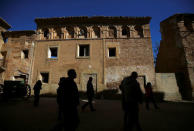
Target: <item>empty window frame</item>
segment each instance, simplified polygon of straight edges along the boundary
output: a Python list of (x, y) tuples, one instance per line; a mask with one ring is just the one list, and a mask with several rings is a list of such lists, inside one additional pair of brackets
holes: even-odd
[(84, 27), (80, 27), (80, 29), (78, 35), (79, 38), (87, 38), (87, 29)]
[(24, 59), (28, 59), (29, 51), (30, 50), (22, 50), (21, 53), (21, 58)]
[(90, 53), (90, 51), (89, 44), (85, 45), (79, 45), (78, 48), (78, 57), (89, 57)]
[(43, 31), (44, 37), (45, 39), (49, 39), (49, 30), (48, 29), (44, 29)]
[(41, 79), (43, 83), (49, 83), (49, 73), (47, 72), (41, 72), (40, 75), (41, 75)]
[(110, 47), (112, 48), (108, 48), (108, 57), (116, 57), (116, 47)]
[(48, 58), (56, 59), (58, 56), (58, 47), (49, 47), (48, 52)]
[(60, 28), (56, 28), (58, 29), (55, 29), (56, 34), (55, 38), (58, 39), (62, 38), (61, 35), (62, 37), (62, 32)]
[(138, 25), (137, 26), (136, 24), (135, 29), (140, 37), (141, 38), (143, 38), (144, 37), (143, 30), (142, 26)]
[(123, 29), (122, 30), (122, 36), (126, 36), (127, 34), (127, 29), (125, 28)]
[(128, 27), (127, 26), (123, 26), (122, 29), (122, 36), (126, 37), (130, 37), (130, 31)]
[(67, 38), (74, 38), (74, 28), (72, 27), (68, 27), (66, 28), (67, 32)]
[(96, 26), (94, 26), (93, 29), (93, 33), (92, 38), (100, 38), (100, 28)]

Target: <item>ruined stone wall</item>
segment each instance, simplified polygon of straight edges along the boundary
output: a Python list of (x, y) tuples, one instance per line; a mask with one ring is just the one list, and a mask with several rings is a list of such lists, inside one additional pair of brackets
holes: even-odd
[(175, 73), (182, 97), (186, 99), (191, 99), (193, 90), (194, 88), (194, 81), (193, 83), (194, 77), (194, 61), (194, 52), (194, 42), (193, 44), (194, 38), (194, 32), (193, 34), (194, 25), (193, 21), (194, 19), (193, 14), (179, 14), (170, 17), (162, 22), (161, 23), (161, 30), (162, 38), (156, 64), (156, 72), (165, 73)]
[(5, 56), (3, 55), (5, 55), (2, 51), (2, 47), (5, 43), (4, 42), (3, 32), (7, 31), (6, 30), (5, 28), (0, 25), (0, 83), (3, 84), (5, 72), (4, 73), (5, 69), (4, 66), (5, 68)]
[(187, 81), (189, 85), (192, 89), (191, 88), (192, 92), (192, 96), (194, 96), (194, 41), (193, 43), (194, 39), (194, 21), (191, 20), (187, 21), (187, 18), (185, 21), (181, 21), (177, 23), (179, 31), (179, 32), (178, 36), (180, 37), (184, 50), (186, 65), (187, 63), (186, 68), (187, 70), (186, 71), (187, 75), (188, 81)]
[(160, 46), (159, 51), (157, 57), (156, 68), (156, 72), (165, 72), (163, 73), (178, 72), (183, 71), (186, 63), (184, 53), (183, 46), (181, 42), (180, 37), (175, 36), (178, 32), (176, 22), (175, 20), (171, 20), (171, 21), (167, 23), (161, 24), (161, 29), (162, 39), (160, 43)]
[[(17, 79), (13, 76), (17, 76), (21, 74), (19, 73), (25, 73), (30, 74), (31, 70), (31, 66), (33, 58), (33, 47), (35, 39), (35, 35), (29, 36), (24, 35), (20, 36), (20, 35), (18, 36), (10, 36), (7, 43), (3, 45), (2, 50), (4, 52), (6, 52), (6, 56), (5, 60), (6, 62), (5, 69), (6, 67), (5, 74), (5, 80), (12, 80)], [(28, 58), (23, 58), (23, 50), (28, 50)]]
[[(6, 30), (6, 29), (0, 26), (0, 52), (1, 50), (1, 49), (4, 43), (3, 32), (7, 31)], [(0, 54), (0, 59), (3, 59), (3, 57), (1, 53)]]

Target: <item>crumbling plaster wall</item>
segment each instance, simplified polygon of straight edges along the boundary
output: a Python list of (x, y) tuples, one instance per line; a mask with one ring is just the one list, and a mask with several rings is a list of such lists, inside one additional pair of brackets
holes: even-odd
[[(106, 44), (107, 48), (110, 45), (114, 46), (114, 44), (118, 46), (118, 53), (116, 58), (108, 58), (107, 55), (107, 51), (106, 53), (105, 72), (105, 81), (106, 85), (111, 85), (111, 86), (107, 88), (118, 88), (118, 86), (123, 78), (130, 75), (132, 71), (136, 71), (140, 76), (145, 76), (146, 80), (146, 82), (151, 82), (155, 89), (155, 73), (153, 59), (153, 54), (152, 49), (151, 40), (148, 36), (147, 38), (127, 39), (107, 40), (106, 39)], [(115, 83), (115, 86), (114, 84), (110, 83)]]

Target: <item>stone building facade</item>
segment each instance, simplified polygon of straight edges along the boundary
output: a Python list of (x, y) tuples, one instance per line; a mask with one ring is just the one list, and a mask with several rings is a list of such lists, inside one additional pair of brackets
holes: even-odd
[(5, 32), (12, 27), (5, 21), (1, 18), (0, 19), (0, 51), (1, 51), (0, 56), (0, 83), (3, 83), (4, 79), (5, 72), (6, 68), (6, 63), (5, 58), (7, 53), (2, 51), (1, 52), (2, 48), (2, 47), (6, 41), (6, 37), (4, 36), (4, 32)]
[(6, 31), (8, 32), (4, 32), (4, 37), (9, 39), (7, 41), (2, 47), (1, 52), (6, 52), (6, 54), (7, 54), (5, 58), (6, 64), (6, 68), (4, 78), (6, 80), (15, 80), (20, 79), (16, 76), (25, 75), (26, 75), (26, 78), (29, 79), (31, 73), (33, 56), (35, 36), (35, 31)]
[[(41, 79), (43, 82), (43, 88), (42, 93), (56, 93), (56, 90), (60, 77), (66, 76), (68, 69), (73, 68), (76, 70), (77, 74), (76, 82), (80, 91), (85, 91), (87, 81), (90, 76), (94, 78), (93, 82), (96, 93), (108, 89), (113, 89), (117, 88), (123, 78), (124, 77), (130, 75), (132, 71), (137, 71), (140, 76), (138, 78), (141, 83), (143, 90), (143, 84), (145, 81), (150, 82), (155, 86), (155, 74), (153, 58), (152, 46), (149, 23), (151, 18), (149, 17), (65, 17), (61, 18), (39, 18), (35, 19), (37, 26), (37, 31), (16, 31), (6, 32), (4, 36), (8, 37), (8, 42), (4, 46), (3, 50), (4, 50), (10, 53), (6, 56), (7, 64), (5, 79), (14, 79), (15, 74), (21, 73), (29, 75), (29, 85), (33, 86), (37, 80)], [(27, 53), (29, 57), (25, 57)]]
[(160, 23), (160, 30), (162, 35), (162, 39), (160, 45), (159, 52), (157, 57), (156, 68), (156, 72), (159, 73), (175, 73), (177, 84), (179, 88), (179, 92), (181, 93), (183, 99), (191, 99), (194, 94), (194, 14), (177, 14), (168, 18)]

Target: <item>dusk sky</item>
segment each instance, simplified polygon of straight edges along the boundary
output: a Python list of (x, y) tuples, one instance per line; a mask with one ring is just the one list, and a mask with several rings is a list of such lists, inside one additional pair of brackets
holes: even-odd
[(152, 17), (151, 24), (151, 32), (153, 47), (156, 42), (158, 42), (161, 40), (160, 29), (159, 25), (161, 21), (176, 13), (194, 13), (194, 0), (0, 0), (0, 17), (7, 21), (12, 27), (10, 30), (36, 30), (36, 25), (34, 21), (35, 18), (55, 17), (78, 16), (148, 16)]

